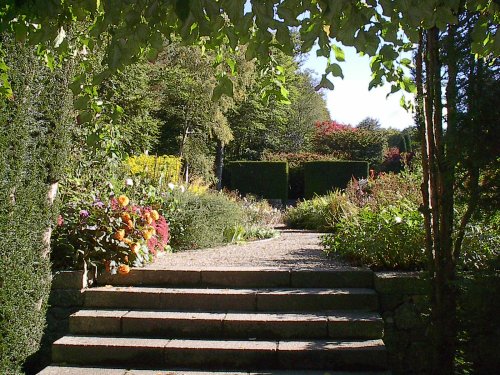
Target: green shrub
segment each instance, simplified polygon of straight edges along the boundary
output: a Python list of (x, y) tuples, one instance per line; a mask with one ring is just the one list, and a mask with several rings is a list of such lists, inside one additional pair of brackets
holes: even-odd
[(232, 231), (235, 226), (245, 224), (245, 214), (241, 206), (221, 193), (209, 192), (199, 195), (183, 189), (175, 188), (167, 196), (163, 204), (163, 213), (170, 225), (171, 243), (173, 250), (180, 250), (210, 247), (230, 242), (232, 239), (227, 237), (228, 231)]
[(22, 367), (36, 371), (37, 360), (34, 355), (39, 348), (45, 325), (45, 316), (51, 280), (50, 262), (46, 245), (43, 240), (56, 216), (57, 206), (49, 206), (47, 200), (48, 187), (61, 179), (62, 169), (68, 159), (68, 143), (75, 121), (72, 111), (72, 98), (67, 88), (71, 74), (68, 66), (52, 72), (36, 58), (31, 48), (19, 43), (14, 43), (0, 35), (0, 42), (8, 52), (6, 57), (8, 65), (12, 67), (9, 73), (14, 95), (12, 100), (0, 100), (0, 235), (2, 239), (0, 247), (0, 374), (20, 373)]
[(310, 200), (299, 202), (297, 206), (287, 209), (284, 218), (285, 223), (291, 228), (315, 230), (320, 231), (331, 231), (336, 223), (345, 217), (350, 217), (356, 214), (357, 208), (348, 199), (344, 194), (337, 191), (323, 196), (317, 196)]
[(276, 199), (287, 200), (288, 194), (288, 167), (286, 162), (268, 162), (246, 161), (229, 162), (227, 166), (230, 176), (230, 189), (237, 190), (243, 195), (250, 194), (256, 195), (268, 199)]
[[(376, 269), (399, 270), (416, 270), (425, 269), (427, 262), (425, 251), (425, 234), (423, 218), (415, 203), (405, 199), (401, 199), (385, 206), (380, 206), (375, 210), (369, 206), (363, 207), (356, 216), (341, 219), (334, 229), (334, 233), (323, 237), (322, 242), (327, 254), (339, 256), (356, 265), (363, 265)], [(493, 260), (498, 258), (500, 250), (500, 238), (497, 228), (477, 223), (468, 226), (466, 232), (459, 264), (460, 269), (467, 270), (480, 270)]]
[(422, 269), (426, 263), (425, 251), (423, 219), (415, 206), (410, 202), (402, 200), (377, 212), (368, 207), (361, 208), (356, 217), (341, 220), (335, 227), (334, 233), (323, 237), (322, 242), (328, 255), (338, 255), (356, 265), (362, 265), (378, 269), (399, 269), (403, 270)]
[(358, 178), (366, 178), (368, 175), (368, 163), (359, 161), (318, 161), (314, 162), (307, 162), (304, 166), (305, 190), (305, 196), (307, 200), (315, 195), (322, 195), (335, 189), (345, 189), (353, 177)]

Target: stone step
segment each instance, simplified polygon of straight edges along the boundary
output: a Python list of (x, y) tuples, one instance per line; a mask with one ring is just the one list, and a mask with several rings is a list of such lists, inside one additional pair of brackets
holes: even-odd
[(103, 274), (98, 277), (97, 281), (99, 285), (131, 286), (158, 286), (215, 287), (250, 288), (257, 287), (290, 287), (307, 288), (312, 287), (335, 288), (351, 287), (358, 288), (373, 288), (373, 273), (370, 269), (346, 268), (317, 270), (285, 268), (226, 267), (199, 268), (187, 268), (181, 269), (177, 268), (167, 269), (141, 268), (133, 268), (128, 275), (117, 275)]
[(228, 338), (289, 339), (308, 339), (312, 338), (323, 339), (374, 339), (381, 338), (383, 333), (383, 321), (378, 313), (342, 311), (311, 313), (259, 313), (237, 312), (194, 312), (172, 311), (139, 311), (117, 310), (81, 310), (70, 317), (69, 327), (72, 334), (79, 335), (116, 335), (149, 337), (216, 338)]
[(47, 367), (37, 375), (205, 375), (209, 374), (218, 375), (390, 375), (390, 372), (372, 372), (332, 371), (319, 370), (321, 371), (307, 370), (303, 371), (297, 370), (281, 371), (277, 370), (273, 371), (245, 372), (237, 371), (199, 371), (193, 370), (171, 369), (168, 370), (164, 369), (146, 370), (142, 369), (108, 368), (85, 367), (69, 366), (54, 366)]
[(195, 289), (144, 287), (110, 287), (103, 287), (91, 288), (85, 291), (85, 307), (127, 309), (185, 310), (196, 311), (226, 311), (230, 310), (247, 311), (309, 311), (332, 310), (364, 310), (375, 311), (378, 306), (378, 298), (375, 290), (362, 288), (343, 288), (331, 289), (319, 288), (301, 289), (285, 288), (263, 289)]
[(281, 341), (191, 340), (149, 338), (66, 336), (54, 342), (52, 350), (53, 361), (57, 363), (68, 363), (78, 365), (129, 365), (153, 368), (164, 366), (175, 367), (188, 367), (194, 369), (267, 369), (320, 370), (324, 369), (339, 370), (387, 370), (386, 351), (382, 340), (350, 341)]

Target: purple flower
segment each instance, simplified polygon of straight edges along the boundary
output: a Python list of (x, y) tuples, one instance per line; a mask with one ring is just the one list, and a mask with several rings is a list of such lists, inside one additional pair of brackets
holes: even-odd
[(93, 204), (93, 206), (100, 208), (103, 208), (104, 207), (104, 203), (102, 201), (98, 200), (96, 200)]
[(90, 214), (89, 213), (87, 210), (80, 210), (79, 215), (81, 219), (83, 219), (88, 218)]

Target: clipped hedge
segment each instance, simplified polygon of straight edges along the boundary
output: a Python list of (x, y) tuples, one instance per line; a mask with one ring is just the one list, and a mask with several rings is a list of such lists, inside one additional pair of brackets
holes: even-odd
[(71, 70), (67, 67), (52, 72), (34, 55), (32, 47), (27, 47), (20, 43), (15, 43), (0, 34), (0, 42), (7, 51), (6, 59), (11, 69), (9, 74), (15, 96), (10, 100), (0, 100), (0, 238), (0, 340), (0, 374), (9, 374), (37, 371), (33, 368), (39, 361), (35, 354), (39, 348), (45, 328), (45, 317), (51, 281), (50, 262), (43, 239), (54, 220), (57, 207), (48, 205), (47, 199), (48, 187), (60, 180), (67, 159), (71, 132), (76, 124), (72, 108), (72, 97), (68, 89)]
[(237, 161), (226, 164), (229, 172), (230, 190), (237, 190), (242, 194), (253, 194), (268, 199), (275, 199), (288, 200), (288, 164), (284, 162), (248, 161)]
[(308, 162), (304, 164), (305, 194), (305, 198), (309, 199), (316, 195), (325, 195), (328, 191), (332, 191), (338, 189), (345, 189), (348, 183), (353, 177), (358, 178), (367, 178), (369, 171), (369, 166), (368, 162), (362, 161), (316, 161), (312, 162)]
[(288, 162), (289, 171), (288, 182), (289, 186), (288, 197), (290, 199), (304, 199), (304, 163), (312, 161), (317, 161), (321, 160), (326, 161), (342, 160), (346, 155), (340, 153), (328, 154), (321, 154), (304, 152), (302, 153), (269, 153), (262, 155), (265, 161), (284, 161)]

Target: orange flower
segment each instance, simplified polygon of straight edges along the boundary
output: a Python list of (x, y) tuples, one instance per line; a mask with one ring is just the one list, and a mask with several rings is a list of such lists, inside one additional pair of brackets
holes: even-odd
[(160, 216), (158, 212), (155, 210), (151, 210), (151, 212), (150, 213), (152, 218), (156, 221), (158, 220)]
[(123, 241), (125, 237), (125, 230), (123, 229), (121, 229), (116, 232), (115, 231), (114, 238), (119, 241)]
[(138, 243), (131, 243), (129, 246), (132, 252), (134, 252), (136, 255), (139, 251), (140, 247)]
[(123, 241), (124, 243), (130, 245), (132, 242), (132, 240), (128, 238), (125, 238)]
[(149, 228), (142, 231), (142, 233), (143, 237), (147, 240), (149, 240), (155, 233), (156, 232), (154, 228)]
[(152, 224), (153, 220), (152, 216), (151, 218), (151, 213), (149, 212), (145, 212), (143, 215), (143, 217), (144, 221), (148, 224)]
[(122, 213), (121, 217), (123, 222), (127, 222), (132, 219), (131, 218), (131, 217), (129, 213), (125, 212), (123, 213)]
[(118, 271), (119, 274), (124, 275), (128, 274), (130, 271), (130, 267), (127, 265), (123, 264), (119, 266)]
[(134, 222), (132, 220), (129, 220), (124, 224), (128, 227), (126, 228), (130, 230), (134, 228)]
[(119, 206), (126, 207), (129, 203), (129, 198), (125, 195), (120, 195), (118, 198), (118, 203), (121, 205)]

